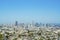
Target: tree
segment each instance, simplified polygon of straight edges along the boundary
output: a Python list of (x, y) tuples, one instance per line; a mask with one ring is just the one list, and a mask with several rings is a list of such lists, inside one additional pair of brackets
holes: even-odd
[(17, 40), (17, 38), (12, 39), (15, 40)]
[(0, 34), (0, 40), (3, 40), (3, 34)]

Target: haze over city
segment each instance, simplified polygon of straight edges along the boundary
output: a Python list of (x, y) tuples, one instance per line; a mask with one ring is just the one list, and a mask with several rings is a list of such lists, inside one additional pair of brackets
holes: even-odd
[(37, 22), (50, 23), (60, 23), (60, 0), (0, 0), (0, 24), (4, 24), (8, 23), (6, 24), (13, 23), (16, 21), (21, 22), (29, 22), (33, 21)]
[(0, 0), (0, 40), (60, 40), (60, 0)]

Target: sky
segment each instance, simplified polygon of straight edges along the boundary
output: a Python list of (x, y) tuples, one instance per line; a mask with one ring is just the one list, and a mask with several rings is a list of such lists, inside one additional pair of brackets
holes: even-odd
[(0, 0), (0, 24), (10, 23), (14, 23), (15, 21), (22, 22), (32, 22), (32, 21), (36, 22), (49, 23), (60, 23), (60, 0)]

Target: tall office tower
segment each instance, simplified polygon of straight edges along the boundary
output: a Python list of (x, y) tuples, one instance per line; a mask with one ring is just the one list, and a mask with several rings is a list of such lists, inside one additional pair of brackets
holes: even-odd
[(40, 25), (37, 21), (35, 24), (36, 27), (39, 27)]
[(18, 21), (16, 21), (15, 24), (15, 26), (18, 26)]

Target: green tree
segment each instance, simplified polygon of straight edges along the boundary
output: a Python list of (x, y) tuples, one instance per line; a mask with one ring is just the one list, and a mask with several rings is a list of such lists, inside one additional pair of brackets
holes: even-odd
[(0, 34), (0, 40), (3, 40), (3, 34)]

